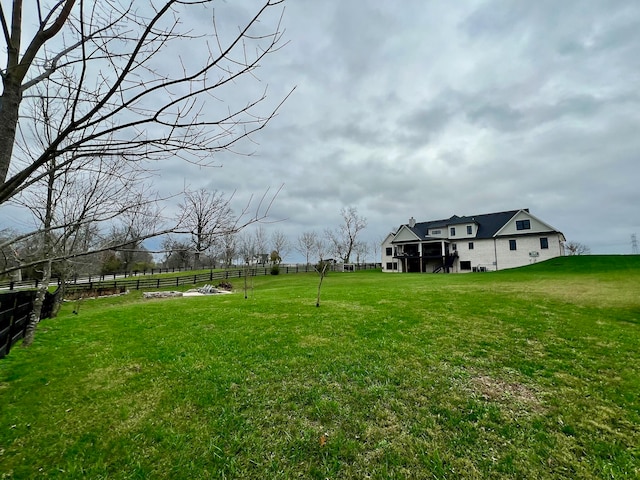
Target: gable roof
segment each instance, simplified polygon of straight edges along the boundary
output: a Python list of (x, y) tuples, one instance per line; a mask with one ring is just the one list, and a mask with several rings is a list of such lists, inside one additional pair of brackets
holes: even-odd
[[(492, 238), (497, 235), (504, 226), (520, 212), (525, 212), (533, 217), (530, 213), (528, 208), (522, 209), (460, 217), (454, 214), (451, 218), (416, 223), (412, 228), (407, 224), (401, 225), (398, 232), (402, 229), (407, 229), (414, 233), (420, 239), (435, 239), (440, 237), (430, 237), (427, 233), (431, 230), (440, 228), (445, 229), (454, 226), (464, 224), (477, 224), (477, 230), (475, 238), (480, 239)], [(541, 222), (547, 226), (548, 224)], [(554, 231), (553, 227), (549, 227)]]

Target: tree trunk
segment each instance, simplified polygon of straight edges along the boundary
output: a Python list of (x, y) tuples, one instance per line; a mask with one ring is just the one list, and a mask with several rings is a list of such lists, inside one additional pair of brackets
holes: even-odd
[(325, 275), (328, 264), (326, 262), (322, 267), (321, 271), (319, 271), (320, 276), (320, 280), (319, 282), (317, 296), (316, 307), (320, 307), (320, 296), (322, 283)]
[(37, 325), (40, 320), (41, 312), (47, 290), (49, 286), (51, 274), (51, 261), (48, 261), (43, 264), (43, 277), (41, 282), (39, 285), (34, 303), (33, 308), (30, 314), (25, 336), (22, 345), (24, 347), (29, 347), (33, 342)]
[(15, 138), (18, 119), (19, 106), (21, 101), (20, 84), (15, 84), (12, 80), (10, 76), (4, 79), (2, 96), (0, 96), (0, 124), (3, 128), (0, 128), (0, 184), (6, 181), (11, 161)]

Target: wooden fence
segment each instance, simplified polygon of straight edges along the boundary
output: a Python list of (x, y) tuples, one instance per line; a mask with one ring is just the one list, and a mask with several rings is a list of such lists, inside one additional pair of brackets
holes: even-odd
[[(162, 276), (151, 277), (143, 276), (109, 279), (91, 278), (80, 280), (66, 284), (65, 289), (68, 294), (75, 292), (87, 292), (99, 294), (104, 291), (111, 291), (153, 289), (163, 289), (201, 283), (217, 283), (221, 281), (243, 278), (246, 272), (246, 276), (261, 276), (270, 275), (272, 270), (271, 266), (258, 267), (252, 266), (246, 269), (242, 268), (212, 271), (190, 275), (183, 275), (174, 277)], [(302, 265), (280, 266), (279, 274), (314, 272), (314, 265)], [(361, 264), (348, 271), (380, 268), (380, 264)], [(334, 269), (341, 269), (342, 265), (334, 265)]]
[(0, 359), (8, 354), (12, 346), (25, 336), (29, 315), (31, 311), (36, 292), (32, 290), (26, 290), (22, 291), (13, 291), (0, 294)]
[[(33, 303), (36, 296), (36, 290), (20, 290), (0, 293), (0, 359), (7, 355), (13, 345), (25, 336), (28, 323), (29, 316), (33, 308)], [(41, 310), (41, 319), (50, 318), (56, 299), (57, 292), (53, 293), (47, 292)]]

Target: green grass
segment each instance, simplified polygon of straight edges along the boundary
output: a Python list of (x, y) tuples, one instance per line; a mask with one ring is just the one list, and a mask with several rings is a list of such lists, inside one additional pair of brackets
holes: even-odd
[(42, 322), (31, 349), (15, 348), (0, 364), (0, 478), (188, 479), (205, 478), (316, 479), (487, 478), (635, 478), (640, 477), (640, 340), (640, 257), (589, 257), (562, 258), (511, 271), (462, 275), (383, 274), (376, 271), (329, 275), (324, 281), (320, 308), (314, 307), (318, 276), (307, 274), (255, 277), (247, 300), (241, 292), (242, 280), (234, 281), (239, 293), (223, 296), (144, 300), (137, 293), (124, 297), (84, 301), (77, 316), (67, 304), (58, 318)]

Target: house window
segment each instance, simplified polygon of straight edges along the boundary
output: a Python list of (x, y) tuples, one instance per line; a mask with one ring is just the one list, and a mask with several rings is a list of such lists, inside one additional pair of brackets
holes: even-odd
[(470, 271), (471, 269), (471, 261), (461, 261), (460, 264), (460, 269)]
[(468, 245), (469, 250), (473, 250), (474, 248), (474, 242), (469, 242)]
[(509, 248), (512, 252), (513, 251), (517, 250), (516, 240), (514, 239), (510, 240), (509, 241)]
[(392, 256), (393, 252), (392, 247), (386, 247), (386, 255), (388, 256)]
[(397, 262), (393, 262), (392, 268), (393, 270), (397, 270), (398, 268), (398, 264)]
[(391, 270), (393, 269), (393, 265), (392, 262), (387, 262), (386, 264), (386, 268), (387, 270)]
[(516, 223), (516, 229), (519, 230), (526, 230), (531, 228), (530, 221), (529, 219), (525, 220), (517, 220)]
[(456, 235), (456, 231), (455, 227), (451, 227), (450, 230), (450, 234), (451, 236), (455, 236)]
[(543, 249), (548, 249), (549, 247), (548, 242), (548, 238), (546, 237), (541, 237), (540, 240), (540, 248)]
[(452, 243), (451, 246), (452, 250), (455, 251), (457, 250), (457, 245), (456, 243)]
[(466, 228), (467, 232), (468, 235), (472, 235), (473, 231), (471, 224), (470, 226), (469, 224)]
[(432, 230), (431, 233), (431, 235), (439, 235), (441, 234), (441, 230)]

